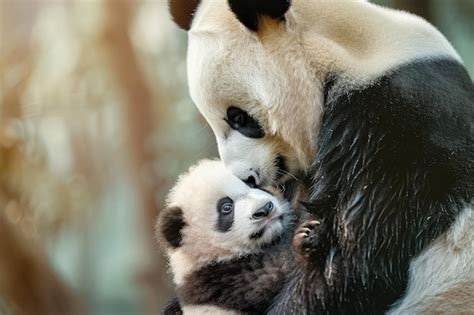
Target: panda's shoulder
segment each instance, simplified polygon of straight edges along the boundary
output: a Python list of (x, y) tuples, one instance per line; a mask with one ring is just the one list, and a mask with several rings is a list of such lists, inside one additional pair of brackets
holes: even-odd
[[(337, 74), (333, 80), (333, 87), (328, 86), (326, 94), (325, 111), (328, 115), (324, 121), (328, 126), (348, 123), (347, 126), (359, 129), (365, 127), (391, 137), (393, 141), (411, 140), (417, 143), (435, 147), (444, 150), (465, 148), (466, 159), (473, 153), (473, 136), (472, 121), (474, 121), (474, 90), (472, 82), (465, 68), (455, 59), (440, 57), (433, 59), (421, 59), (412, 61), (388, 70), (370, 83), (362, 86), (338, 85)], [(420, 151), (428, 149), (419, 147)]]
[[(448, 58), (416, 60), (390, 70), (365, 86), (352, 87), (338, 82), (337, 74), (328, 81), (325, 104), (319, 137), (319, 148), (318, 158), (328, 173), (339, 174), (341, 167), (340, 163), (346, 165), (344, 169), (352, 169), (361, 161), (371, 160), (376, 167), (363, 166), (366, 172), (381, 175), (389, 173), (397, 175), (401, 171), (414, 178), (419, 175), (427, 176), (426, 180), (431, 186), (422, 188), (431, 196), (453, 194), (465, 200), (474, 197), (474, 130), (471, 125), (474, 120), (474, 91), (471, 79), (462, 65), (458, 61)], [(343, 162), (334, 158), (338, 155), (347, 157)]]

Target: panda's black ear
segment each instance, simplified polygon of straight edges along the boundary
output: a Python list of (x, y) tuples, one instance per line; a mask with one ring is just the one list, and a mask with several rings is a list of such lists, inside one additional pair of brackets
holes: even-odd
[(230, 7), (240, 22), (246, 26), (249, 30), (256, 31), (258, 30), (259, 17), (263, 15), (282, 21), (291, 4), (291, 0), (228, 0)]
[(174, 248), (180, 247), (182, 243), (182, 230), (186, 225), (185, 221), (184, 221), (182, 209), (178, 207), (168, 207), (161, 211), (158, 218), (157, 227), (158, 238), (164, 240), (170, 246)]
[(169, 9), (172, 17), (176, 24), (180, 27), (185, 30), (189, 30), (191, 26), (194, 15), (200, 3), (200, 0), (169, 0)]

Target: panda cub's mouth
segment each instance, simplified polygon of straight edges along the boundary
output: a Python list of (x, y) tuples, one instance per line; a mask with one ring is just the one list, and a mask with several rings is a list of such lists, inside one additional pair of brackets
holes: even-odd
[(283, 224), (284, 214), (282, 214), (277, 217), (270, 219), (270, 221), (266, 224), (261, 229), (256, 232), (251, 234), (249, 238), (252, 240), (256, 240), (260, 239), (264, 235), (266, 231), (268, 226), (276, 223), (271, 222), (273, 221), (278, 221), (282, 226), (283, 228)]
[(250, 239), (252, 240), (256, 240), (261, 238), (263, 235), (266, 229), (266, 227), (263, 227), (263, 228), (256, 232), (250, 235)]

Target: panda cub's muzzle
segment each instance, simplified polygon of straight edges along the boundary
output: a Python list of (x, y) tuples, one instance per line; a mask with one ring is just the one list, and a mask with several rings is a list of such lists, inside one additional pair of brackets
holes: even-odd
[(260, 208), (256, 210), (252, 216), (252, 219), (257, 220), (262, 220), (268, 217), (272, 212), (274, 208), (274, 206), (273, 202), (270, 201)]
[[(283, 231), (286, 225), (284, 221), (285, 216), (288, 215), (288, 209), (286, 209), (284, 205), (275, 204), (274, 202), (268, 201), (262, 206), (255, 210), (251, 216), (251, 220), (260, 228), (249, 236), (251, 240), (257, 240), (261, 238), (267, 231), (273, 234), (274, 237), (279, 237)], [(270, 191), (264, 190), (271, 195), (274, 196)], [(284, 207), (280, 209), (277, 207)]]

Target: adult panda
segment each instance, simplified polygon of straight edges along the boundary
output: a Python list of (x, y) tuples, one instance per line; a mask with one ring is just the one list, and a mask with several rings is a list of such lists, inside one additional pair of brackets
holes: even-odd
[(170, 0), (170, 8), (174, 19), (181, 27), (189, 30), (188, 57), (188, 78), (191, 97), (214, 131), (222, 160), (237, 176), (251, 185), (283, 184), (295, 177), (310, 191), (308, 198), (315, 214), (323, 223), (310, 243), (311, 255), (302, 267), (296, 268), (294, 279), (275, 302), (274, 313), (336, 313), (377, 314), (385, 312), (418, 314), (437, 311), (471, 312), (474, 301), (474, 212), (474, 92), (472, 82), (455, 50), (434, 27), (422, 19), (407, 13), (380, 7), (363, 1), (286, 0)]

